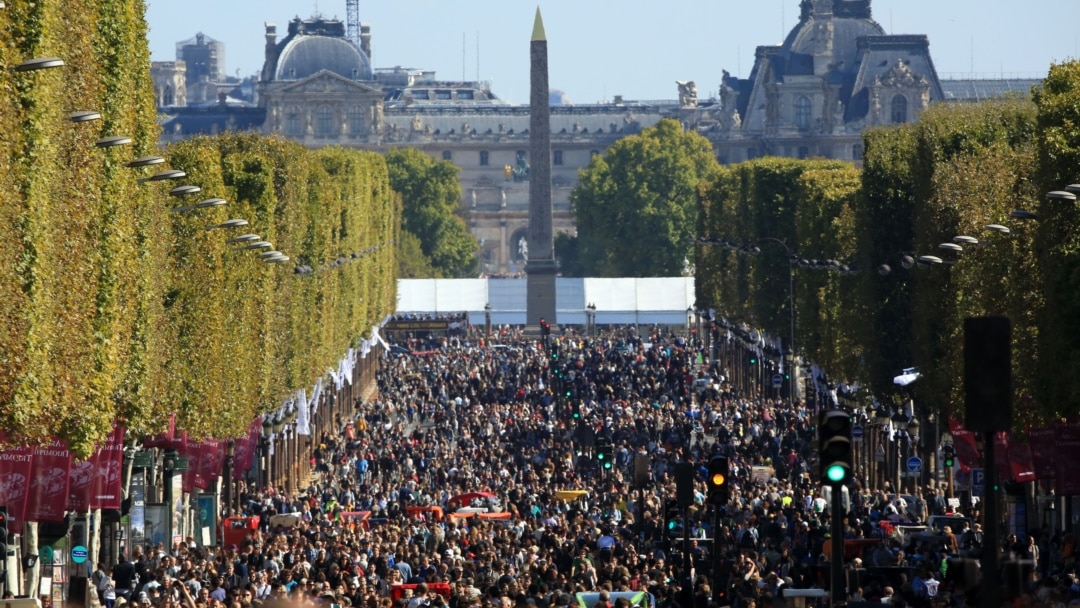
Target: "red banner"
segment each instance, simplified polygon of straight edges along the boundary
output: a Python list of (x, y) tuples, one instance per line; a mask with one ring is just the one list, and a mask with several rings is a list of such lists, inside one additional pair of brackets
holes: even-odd
[(1080, 423), (1071, 422), (1069, 423), (1061, 423), (1055, 426), (1055, 438), (1054, 447), (1056, 454), (1056, 480), (1055, 484), (1058, 496), (1073, 496), (1080, 495)]
[(113, 509), (120, 509), (122, 500), (122, 485), (123, 445), (126, 429), (117, 423), (108, 437), (106, 442), (99, 450), (95, 458), (96, 469), (93, 490), (90, 500), (90, 508)]
[(187, 458), (188, 462), (188, 469), (182, 473), (182, 490), (186, 493), (193, 493), (195, 486), (195, 480), (199, 463), (203, 449), (203, 442), (189, 440), (180, 455)]
[(1027, 444), (1022, 444), (1012, 439), (1009, 446), (1008, 456), (1011, 472), (1011, 477), (1014, 482), (1019, 483), (1024, 483), (1036, 481), (1036, 476), (1031, 447)]
[(34, 449), (31, 476), (32, 481), (26, 511), (26, 521), (49, 522), (63, 522), (65, 514), (65, 508), (69, 494), (69, 477), (73, 459), (64, 441), (56, 439), (51, 443)]
[(0, 502), (8, 507), (8, 529), (10, 533), (21, 534), (23, 530), (32, 471), (33, 449), (26, 447), (5, 447), (0, 453)]
[(258, 438), (262, 423), (261, 415), (252, 421), (246, 434), (235, 441), (234, 457), (233, 464), (233, 471), (232, 475), (234, 480), (241, 480), (253, 464), (255, 452), (257, 448)]
[(980, 467), (982, 463), (978, 450), (974, 432), (964, 430), (960, 425), (959, 421), (950, 418), (949, 422), (955, 451), (962, 472), (969, 473), (973, 467)]
[(204, 490), (209, 486), (211, 479), (211, 471), (216, 454), (219, 449), (219, 441), (212, 439), (207, 439), (202, 442), (202, 448), (199, 453), (198, 460), (192, 464), (193, 468), (193, 483), (195, 487)]
[(94, 485), (97, 466), (96, 460), (98, 456), (97, 452), (87, 460), (73, 463), (70, 468), (67, 501), (65, 506), (66, 510), (81, 513), (87, 513), (91, 508), (91, 499)]
[(1036, 477), (1041, 480), (1053, 480), (1056, 476), (1055, 449), (1055, 432), (1053, 428), (1040, 428), (1036, 429), (1028, 428), (1028, 435), (1031, 453)]
[(215, 446), (211, 454), (211, 460), (208, 465), (208, 468), (205, 474), (208, 483), (212, 483), (222, 476), (222, 468), (226, 454), (225, 453), (228, 444), (228, 440), (214, 440)]

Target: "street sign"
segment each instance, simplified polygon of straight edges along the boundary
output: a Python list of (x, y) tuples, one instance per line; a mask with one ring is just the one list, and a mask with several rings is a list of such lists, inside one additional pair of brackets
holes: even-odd
[(133, 467), (138, 468), (148, 468), (153, 466), (153, 455), (149, 452), (139, 452), (134, 455), (133, 460)]
[(985, 476), (985, 469), (981, 468), (973, 468), (971, 474), (972, 494), (978, 496), (982, 496), (984, 492)]
[(81, 564), (87, 561), (89, 553), (87, 547), (80, 545), (71, 548), (71, 553), (72, 561), (76, 564)]
[(907, 469), (909, 472), (916, 473), (920, 472), (922, 468), (922, 459), (913, 456), (908, 459), (906, 463)]
[(783, 376), (780, 374), (774, 374), (772, 378), (772, 387), (777, 389), (782, 387), (783, 381)]
[(181, 457), (176, 459), (176, 463), (175, 465), (174, 472), (184, 472), (190, 470), (190, 459), (187, 457)]
[(864, 434), (864, 428), (860, 425), (854, 425), (851, 431), (852, 439), (857, 442), (862, 442)]

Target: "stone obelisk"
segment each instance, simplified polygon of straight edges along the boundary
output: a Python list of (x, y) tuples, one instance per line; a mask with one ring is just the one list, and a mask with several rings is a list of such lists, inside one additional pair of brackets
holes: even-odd
[(536, 13), (530, 47), (531, 92), (530, 101), (530, 162), (528, 248), (526, 265), (527, 281), (527, 326), (538, 327), (541, 317), (552, 325), (556, 325), (556, 286), (557, 264), (554, 258), (552, 219), (553, 213), (551, 182), (550, 115), (547, 42), (539, 6)]

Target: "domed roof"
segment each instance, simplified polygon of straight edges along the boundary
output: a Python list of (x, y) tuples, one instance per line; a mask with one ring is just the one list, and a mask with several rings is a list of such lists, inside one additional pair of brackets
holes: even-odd
[(800, 23), (790, 32), (783, 46), (783, 54), (787, 57), (785, 74), (826, 74), (833, 71), (845, 73), (852, 73), (857, 68), (858, 38), (864, 36), (882, 36), (886, 34), (881, 26), (871, 18), (867, 1), (865, 11), (843, 9), (846, 2), (834, 2), (835, 10), (819, 8), (827, 2), (816, 0), (813, 8), (805, 9)]
[(304, 79), (325, 69), (352, 80), (372, 80), (372, 67), (366, 55), (345, 38), (316, 35), (297, 35), (287, 42), (279, 56), (275, 80), (283, 81)]

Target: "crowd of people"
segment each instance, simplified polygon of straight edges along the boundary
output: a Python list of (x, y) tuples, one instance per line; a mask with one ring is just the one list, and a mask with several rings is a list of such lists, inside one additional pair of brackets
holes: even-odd
[[(502, 327), (492, 340), (480, 335), (424, 338), (388, 356), (379, 374), (377, 395), (356, 402), (354, 415), (314, 443), (315, 475), (297, 495), (267, 486), (244, 495), (244, 514), (260, 516), (261, 528), (236, 546), (137, 549), (112, 567), (101, 565), (92, 580), (108, 608), (125, 603), (172, 608), (250, 608), (278, 600), (330, 608), (550, 608), (574, 605), (583, 608), (755, 607), (781, 605), (787, 589), (822, 589), (828, 587), (829, 508), (814, 469), (814, 426), (819, 405), (815, 395), (794, 402), (735, 392), (722, 366), (697, 341), (658, 329), (641, 335), (631, 327), (589, 338), (570, 332), (543, 339)], [(935, 534), (905, 534), (903, 522), (947, 515), (939, 487), (929, 487), (905, 501), (889, 488), (867, 488), (857, 475), (845, 493), (844, 538), (855, 548), (845, 558), (846, 597), (850, 604), (910, 606), (978, 605), (963, 557), (978, 554), (982, 531), (956, 516), (957, 529)], [(1016, 554), (1037, 564), (1021, 584), (1027, 602), (1040, 605), (1080, 603), (1070, 537), (1009, 539)], [(709, 504), (705, 482), (706, 462), (717, 453), (728, 456), (731, 469), (730, 500), (723, 506)], [(691, 462), (698, 473), (693, 504), (683, 509), (676, 499), (675, 466)], [(612, 445), (615, 460), (609, 469), (596, 459), (596, 445)], [(271, 515), (296, 513), (297, 526), (270, 526)], [(635, 467), (638, 453), (649, 457), (644, 477)], [(346, 515), (366, 511), (367, 520)]]

